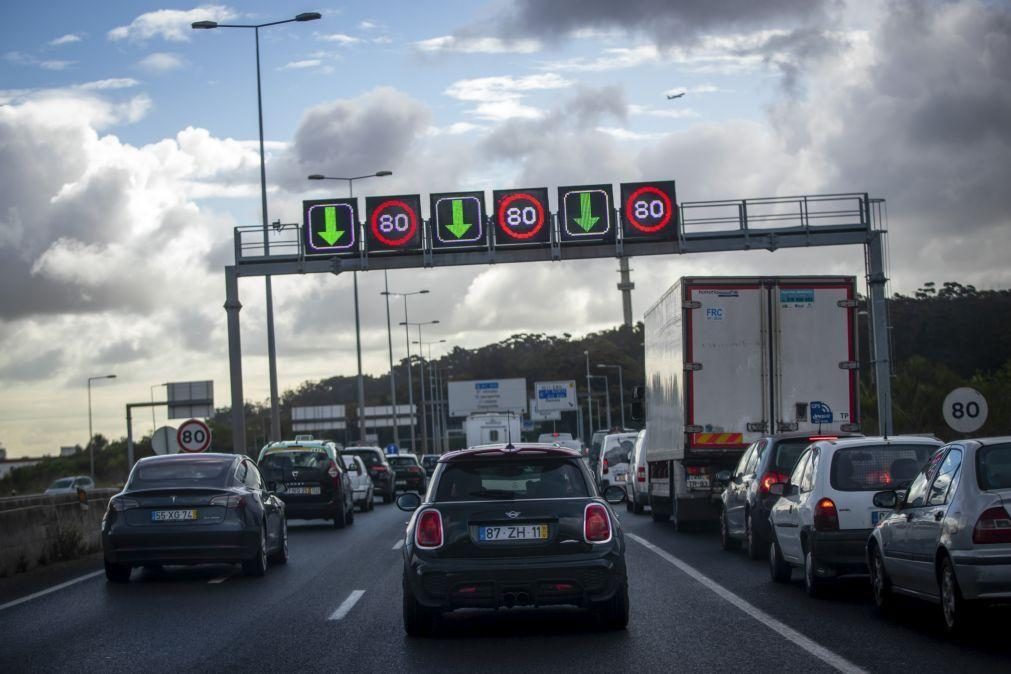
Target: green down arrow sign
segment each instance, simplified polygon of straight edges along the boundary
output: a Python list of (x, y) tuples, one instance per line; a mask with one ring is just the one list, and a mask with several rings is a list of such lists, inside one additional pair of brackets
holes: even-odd
[(345, 230), (338, 230), (337, 226), (336, 207), (328, 206), (324, 208), (325, 229), (317, 232), (318, 236), (322, 239), (329, 245), (333, 245), (345, 234)]
[(472, 224), (464, 222), (464, 205), (462, 199), (454, 199), (451, 201), (452, 211), (452, 222), (446, 225), (446, 229), (452, 233), (458, 239), (460, 238), (471, 228)]
[(589, 232), (600, 218), (592, 215), (591, 192), (580, 192), (580, 216), (572, 219), (585, 231)]

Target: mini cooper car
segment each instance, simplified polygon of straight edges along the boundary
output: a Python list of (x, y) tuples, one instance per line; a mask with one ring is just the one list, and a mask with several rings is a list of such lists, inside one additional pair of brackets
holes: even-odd
[(627, 624), (629, 612), (624, 540), (619, 522), (609, 504), (624, 501), (624, 489), (616, 486), (606, 491), (606, 500), (599, 495), (593, 477), (578, 451), (549, 444), (484, 445), (446, 454), (441, 457), (427, 495), (409, 493), (399, 496), (397, 506), (412, 513), (404, 544), (403, 617), (406, 632), (413, 637), (431, 633), (442, 613), (463, 608), (497, 609), (518, 606), (578, 605), (595, 611), (606, 628), (623, 629)]

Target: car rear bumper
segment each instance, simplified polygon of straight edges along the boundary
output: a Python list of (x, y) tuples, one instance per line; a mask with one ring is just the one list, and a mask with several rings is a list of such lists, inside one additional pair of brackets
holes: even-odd
[(998, 552), (983, 552), (979, 551), (967, 552), (952, 551), (951, 555), (962, 596), (967, 599), (996, 599), (1004, 600), (1011, 599), (1011, 552), (1005, 550)]
[(340, 501), (332, 501), (330, 502), (310, 502), (292, 503), (286, 502), (286, 506), (285, 510), (287, 519), (331, 519), (337, 516)]
[(169, 532), (153, 530), (148, 527), (129, 527), (138, 530), (125, 532), (118, 527), (109, 532), (104, 532), (102, 538), (104, 557), (107, 562), (121, 564), (193, 564), (223, 562), (236, 562), (251, 559), (256, 555), (260, 540), (260, 528), (207, 531), (184, 531), (180, 530)]
[(626, 581), (626, 569), (623, 555), (613, 550), (603, 554), (557, 557), (528, 560), (519, 558), (486, 560), (464, 559), (432, 560), (413, 557), (406, 567), (409, 588), (420, 604), (448, 611), (460, 608), (494, 608), (518, 605), (534, 606), (563, 605), (589, 606), (610, 599)]
[(372, 476), (374, 490), (376, 494), (383, 496), (390, 496), (394, 494), (395, 490), (392, 477), (387, 474), (383, 474), (383, 477), (378, 474)]
[(413, 491), (423, 494), (425, 490), (425, 479), (419, 476), (419, 477), (398, 478), (395, 483), (396, 490)]
[(866, 545), (872, 529), (854, 529), (848, 530), (824, 532), (810, 531), (808, 535), (809, 545), (819, 567), (819, 575), (867, 574)]

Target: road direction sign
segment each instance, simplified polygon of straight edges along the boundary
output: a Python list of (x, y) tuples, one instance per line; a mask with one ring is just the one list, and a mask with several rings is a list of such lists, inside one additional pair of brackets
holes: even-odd
[(303, 201), (303, 227), (307, 254), (354, 255), (358, 254), (358, 235), (357, 199), (337, 199)]
[(444, 193), (430, 194), (432, 221), (432, 250), (483, 247), (487, 245), (485, 222), (486, 211), (483, 191)]
[(535, 382), (534, 386), (537, 409), (541, 412), (554, 411), (571, 411), (577, 409), (577, 401), (576, 384), (574, 380)]
[(582, 186), (558, 187), (559, 216), (560, 220), (559, 234), (562, 242), (613, 242), (615, 238), (615, 228), (613, 222), (613, 193), (610, 185), (590, 185)]
[(170, 426), (164, 426), (157, 429), (152, 436), (152, 447), (154, 452), (159, 455), (179, 453), (180, 449), (177, 437), (177, 429)]
[(211, 432), (207, 424), (200, 420), (196, 419), (191, 419), (182, 423), (178, 429), (176, 434), (179, 450), (186, 453), (198, 453), (206, 451), (210, 447), (211, 441)]
[(171, 382), (166, 384), (168, 400), (168, 419), (174, 419), (196, 417), (210, 417), (214, 415), (213, 396), (213, 381), (207, 380), (205, 381)]
[(551, 236), (550, 215), (547, 188), (532, 188), (528, 189), (498, 190), (493, 191), (493, 201), (495, 209), (496, 233), (496, 246), (504, 246), (550, 244)]
[(420, 195), (403, 195), (399, 196), (366, 197), (366, 247), (369, 254), (399, 251), (415, 252), (422, 249), (423, 243)]
[(947, 395), (943, 403), (943, 415), (947, 425), (957, 432), (965, 434), (973, 433), (982, 427), (988, 416), (988, 407), (985, 397), (978, 391), (969, 387), (961, 387), (953, 390)]
[(677, 233), (677, 205), (674, 181), (653, 181), (655, 182), (621, 183), (621, 210), (623, 230), (623, 239), (628, 240), (663, 240), (675, 238)]

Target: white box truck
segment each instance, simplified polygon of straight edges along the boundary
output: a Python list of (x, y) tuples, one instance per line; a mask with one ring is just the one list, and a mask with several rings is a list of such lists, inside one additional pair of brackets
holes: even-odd
[(511, 442), (516, 443), (520, 442), (521, 424), (520, 414), (488, 412), (490, 413), (474, 413), (465, 418), (464, 425), (467, 447), (486, 444)]
[(679, 280), (645, 314), (645, 381), (646, 449), (649, 501), (655, 521), (672, 519), (677, 530), (687, 523), (717, 519), (720, 487), (714, 477), (719, 470), (732, 469), (747, 447), (763, 435), (791, 431), (822, 433), (859, 430), (859, 390), (856, 321), (856, 280), (850, 276), (777, 277), (686, 277)]

